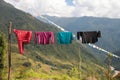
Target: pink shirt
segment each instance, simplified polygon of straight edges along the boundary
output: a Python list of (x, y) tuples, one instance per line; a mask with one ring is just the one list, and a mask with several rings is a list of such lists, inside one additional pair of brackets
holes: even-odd
[(54, 43), (54, 33), (52, 32), (35, 32), (35, 43), (38, 44), (43, 44), (43, 45), (52, 43), (53, 45)]

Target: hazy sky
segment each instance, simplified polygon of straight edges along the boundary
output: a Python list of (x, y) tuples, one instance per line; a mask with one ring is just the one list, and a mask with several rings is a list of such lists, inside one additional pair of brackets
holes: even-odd
[(120, 18), (120, 0), (5, 0), (5, 1), (10, 3), (14, 5), (15, 7), (31, 14), (35, 16), (44, 15), (56, 16), (63, 17), (75, 17), (86, 16), (103, 17), (116, 18)]

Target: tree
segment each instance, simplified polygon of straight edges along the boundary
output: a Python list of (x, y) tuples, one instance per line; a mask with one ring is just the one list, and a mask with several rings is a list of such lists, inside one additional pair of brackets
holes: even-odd
[(5, 58), (6, 50), (7, 48), (5, 36), (1, 31), (0, 33), (0, 80), (2, 80), (3, 71), (4, 71)]

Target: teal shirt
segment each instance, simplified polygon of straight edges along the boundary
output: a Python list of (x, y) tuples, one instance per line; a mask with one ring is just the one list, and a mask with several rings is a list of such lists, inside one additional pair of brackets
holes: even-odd
[(58, 43), (63, 44), (68, 44), (72, 43), (73, 37), (73, 36), (72, 32), (58, 32), (57, 36), (58, 42)]

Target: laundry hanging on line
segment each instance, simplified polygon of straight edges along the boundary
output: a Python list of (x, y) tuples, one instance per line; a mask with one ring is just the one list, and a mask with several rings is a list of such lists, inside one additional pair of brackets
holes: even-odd
[(35, 35), (34, 40), (35, 44), (43, 44), (44, 45), (49, 44), (51, 44), (49, 43), (54, 44), (54, 33), (49, 31), (50, 32), (35, 32), (34, 35)]
[(68, 44), (72, 43), (73, 37), (73, 36), (72, 32), (58, 32), (57, 35), (57, 39), (59, 44)]
[(77, 39), (82, 41), (82, 43), (96, 43), (97, 42), (99, 37), (101, 37), (101, 32), (100, 31), (96, 32), (98, 31), (87, 31), (85, 32), (77, 32)]
[[(24, 52), (24, 44), (29, 44), (31, 39), (32, 39), (32, 31), (21, 30), (17, 30), (15, 29), (13, 30), (16, 35), (18, 42), (19, 51), (22, 55)], [(37, 32), (38, 31), (34, 32), (34, 43), (36, 44), (40, 44), (44, 45), (49, 44), (54, 44), (55, 40), (54, 42), (54, 33), (50, 31), (42, 32), (44, 31), (40, 32), (41, 31)], [(72, 32), (58, 32), (57, 35), (57, 39), (59, 44), (71, 44), (73, 39), (73, 35)]]
[(19, 51), (22, 55), (24, 52), (24, 44), (29, 44), (31, 39), (32, 39), (32, 31), (18, 30), (15, 29), (13, 30), (16, 35), (18, 42)]
[[(32, 37), (32, 31), (18, 30), (14, 29), (14, 33), (16, 34), (18, 41), (19, 50), (22, 55), (24, 52), (24, 44), (29, 44)], [(42, 32), (38, 31), (40, 32), (35, 32), (34, 35), (34, 43), (37, 44), (44, 44), (42, 45), (51, 44), (49, 43), (54, 44), (54, 33), (50, 31), (45, 31), (47, 32), (40, 31)], [(73, 39), (73, 35), (72, 32), (58, 32), (57, 35), (57, 40), (59, 44), (71, 44)], [(99, 38), (101, 34), (99, 33), (101, 32), (97, 33), (96, 31), (92, 31), (90, 32), (82, 32), (84, 33), (80, 32), (77, 32), (77, 37), (79, 37), (79, 35), (83, 36), (83, 38), (82, 36), (83, 40), (88, 39), (87, 43), (90, 42), (95, 42), (91, 40), (95, 40), (95, 38), (99, 36)]]

